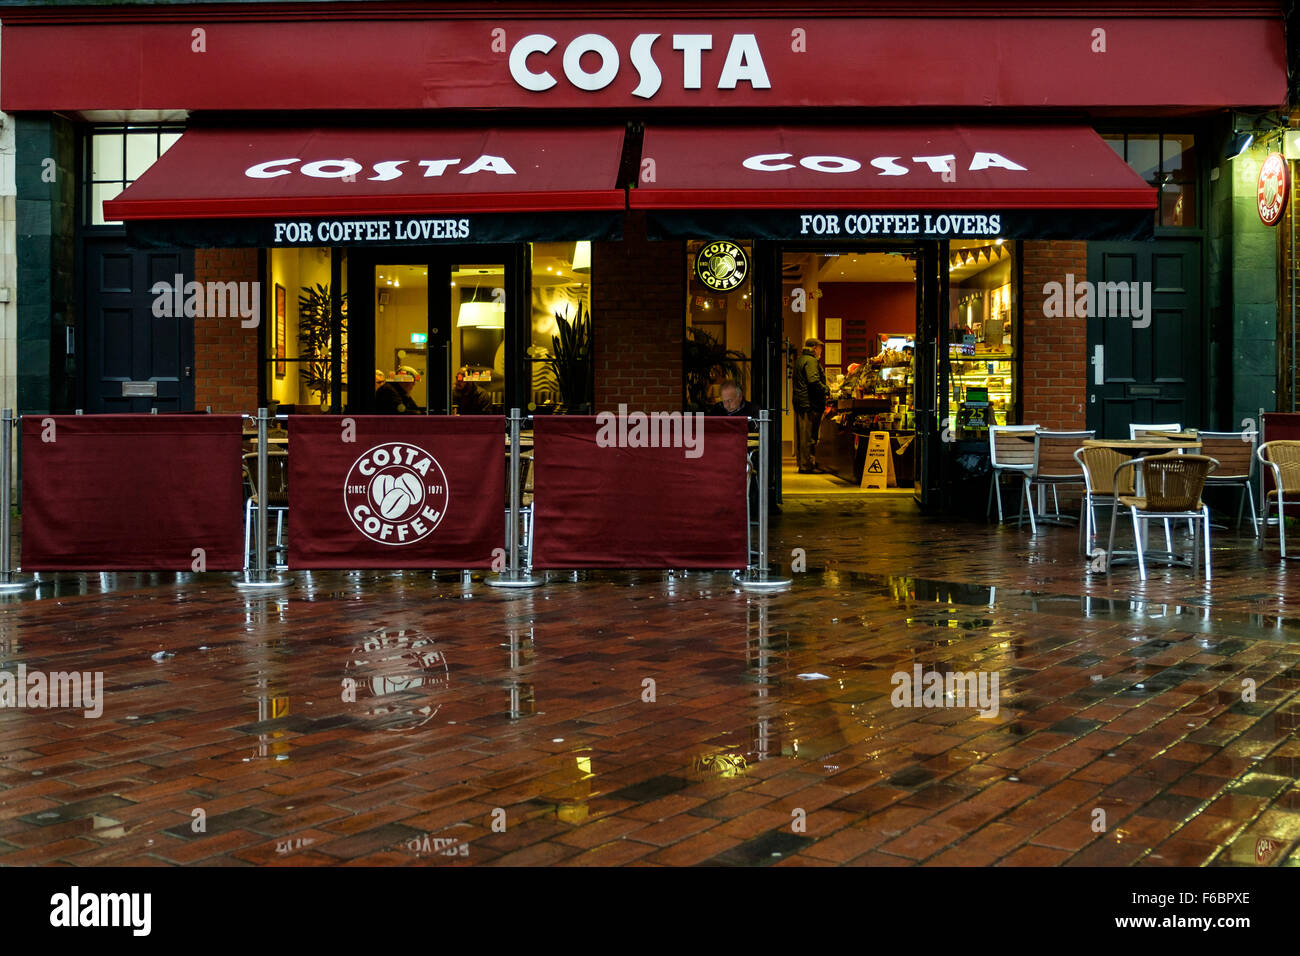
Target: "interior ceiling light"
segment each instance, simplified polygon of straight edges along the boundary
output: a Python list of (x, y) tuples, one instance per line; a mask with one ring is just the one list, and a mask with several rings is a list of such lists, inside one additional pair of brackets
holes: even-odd
[(575, 248), (572, 263), (572, 268), (575, 273), (589, 273), (591, 269), (591, 243), (588, 241), (580, 241), (575, 244)]

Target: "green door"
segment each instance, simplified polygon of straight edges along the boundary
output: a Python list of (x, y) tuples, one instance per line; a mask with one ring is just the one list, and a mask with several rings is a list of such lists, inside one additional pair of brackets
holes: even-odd
[(1184, 427), (1203, 428), (1205, 317), (1202, 310), (1201, 243), (1183, 240), (1147, 242), (1089, 242), (1087, 279), (1093, 293), (1087, 321), (1088, 372), (1087, 427), (1105, 438), (1128, 438), (1130, 424), (1179, 423)]

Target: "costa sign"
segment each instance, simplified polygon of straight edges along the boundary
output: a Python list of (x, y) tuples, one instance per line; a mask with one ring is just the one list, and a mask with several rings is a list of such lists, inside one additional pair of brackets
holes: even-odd
[[(603, 34), (587, 33), (576, 37), (566, 45), (558, 62), (553, 55), (559, 42), (549, 34), (533, 33), (523, 37), (512, 46), (509, 55), (509, 73), (515, 84), (529, 92), (546, 92), (559, 84), (555, 71), (561, 72), (569, 85), (580, 91), (595, 92), (609, 87), (619, 75), (622, 60), (618, 45)], [(672, 63), (672, 79), (680, 90), (698, 90), (703, 87), (705, 59), (714, 49), (714, 35), (703, 33), (675, 33), (671, 35), (672, 54), (655, 53), (655, 45), (664, 35), (659, 33), (640, 33), (628, 45), (627, 55), (639, 79), (630, 95), (649, 100), (661, 89), (665, 78), (660, 63)], [(731, 34), (720, 71), (709, 79), (720, 90), (735, 90), (740, 83), (747, 83), (753, 89), (771, 89), (771, 84), (756, 34)]]
[[(862, 161), (849, 157), (829, 155), (811, 155), (800, 157), (797, 161), (798, 166), (819, 173), (840, 174), (857, 172), (863, 168)], [(785, 152), (753, 155), (743, 160), (742, 165), (747, 169), (760, 172), (776, 172), (796, 169), (794, 154)], [(997, 153), (975, 151), (966, 169), (971, 172), (995, 168), (1024, 172), (1028, 168)], [(911, 171), (902, 155), (872, 157), (866, 163), (877, 171), (878, 176), (905, 176)], [(925, 166), (931, 172), (952, 176), (956, 171), (956, 154), (945, 155), (911, 156), (911, 162)]]
[[(316, 160), (295, 166), (303, 162), (301, 158), (286, 158), (261, 162), (245, 169), (244, 176), (254, 179), (271, 179), (296, 173), (300, 175), (318, 179), (339, 179), (352, 181), (367, 168), (352, 158)], [(400, 178), (408, 173), (425, 178), (440, 177), (463, 161), (459, 158), (413, 160), (407, 159), (379, 161), (371, 165), (372, 174), (364, 178), (370, 181), (384, 182)], [(499, 175), (515, 175), (516, 171), (503, 156), (480, 155), (477, 159), (455, 172), (462, 175), (490, 172)], [(423, 174), (403, 167), (411, 162), (423, 169)]]
[(1267, 156), (1262, 165), (1257, 184), (1257, 209), (1261, 220), (1265, 226), (1275, 226), (1280, 220), (1288, 202), (1290, 187), (1289, 163), (1281, 153), (1273, 152)]

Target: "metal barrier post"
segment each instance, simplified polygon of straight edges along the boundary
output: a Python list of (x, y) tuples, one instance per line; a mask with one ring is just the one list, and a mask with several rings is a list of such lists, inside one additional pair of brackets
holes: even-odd
[(759, 519), (758, 566), (747, 570), (740, 582), (742, 589), (752, 591), (768, 591), (782, 589), (792, 584), (792, 579), (770, 575), (768, 563), (768, 526), (769, 510), (768, 497), (770, 454), (770, 412), (764, 408), (759, 415), (759, 476), (758, 499)]
[(12, 409), (6, 408), (0, 411), (0, 455), (4, 456), (0, 467), (0, 541), (0, 593), (21, 590), (35, 586), (36, 580), (15, 581), (11, 567), (11, 498), (13, 430), (18, 420), (14, 418)]
[(508, 418), (510, 433), (509, 487), (509, 507), (507, 517), (507, 526), (509, 534), (506, 571), (494, 577), (485, 578), (485, 583), (493, 587), (512, 588), (530, 588), (542, 583), (540, 579), (525, 574), (519, 565), (520, 490), (521, 428), (523, 417), (520, 409), (513, 407)]
[(234, 587), (248, 589), (269, 589), (286, 587), (290, 582), (286, 579), (278, 576), (269, 578), (266, 557), (268, 479), (268, 424), (270, 420), (267, 407), (259, 408), (256, 416), (258, 436), (256, 493), (257, 499), (255, 533), (255, 562), (243, 579), (235, 579)]

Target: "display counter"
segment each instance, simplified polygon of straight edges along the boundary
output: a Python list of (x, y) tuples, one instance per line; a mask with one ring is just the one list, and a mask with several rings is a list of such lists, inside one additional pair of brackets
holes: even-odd
[[(851, 407), (832, 410), (822, 421), (815, 456), (820, 469), (856, 485), (861, 483), (870, 434), (874, 431), (888, 433), (897, 487), (906, 488), (912, 486), (914, 473), (914, 431), (910, 429), (894, 429), (889, 420), (889, 401), (877, 399), (851, 399), (840, 402)], [(875, 406), (884, 406), (879, 411)]]

